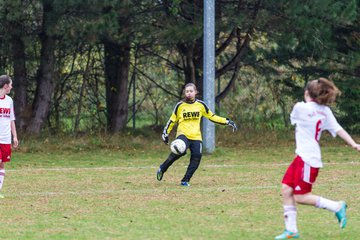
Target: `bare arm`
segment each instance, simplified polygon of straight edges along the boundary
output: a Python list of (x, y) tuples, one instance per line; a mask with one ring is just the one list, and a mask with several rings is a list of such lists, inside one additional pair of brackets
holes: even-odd
[(355, 149), (355, 150), (360, 151), (360, 145), (356, 143), (348, 133), (343, 129), (342, 129), (338, 131), (337, 134), (338, 135), (348, 144)]
[(10, 128), (11, 126), (11, 131), (13, 139), (13, 145), (15, 149), (18, 145), (18, 141), (16, 128), (15, 121), (11, 121)]

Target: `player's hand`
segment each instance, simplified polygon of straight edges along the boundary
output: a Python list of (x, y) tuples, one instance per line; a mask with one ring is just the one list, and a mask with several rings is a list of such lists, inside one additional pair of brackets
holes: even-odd
[(357, 144), (354, 146), (353, 147), (355, 150), (360, 151), (360, 144)]
[(19, 143), (17, 138), (15, 136), (13, 139), (13, 147), (16, 148), (17, 148)]
[(233, 132), (235, 132), (237, 129), (237, 127), (235, 123), (231, 120), (227, 120), (227, 125), (231, 126), (233, 128)]
[(168, 134), (164, 133), (162, 133), (162, 137), (161, 135), (163, 142), (164, 140), (164, 143), (168, 145), (169, 141), (169, 139)]

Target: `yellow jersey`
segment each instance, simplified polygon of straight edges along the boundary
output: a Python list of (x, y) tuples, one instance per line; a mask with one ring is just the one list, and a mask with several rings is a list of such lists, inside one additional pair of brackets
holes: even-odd
[(201, 127), (200, 125), (202, 117), (205, 117), (211, 121), (223, 125), (227, 124), (227, 119), (216, 115), (211, 111), (203, 101), (196, 99), (191, 103), (181, 101), (177, 103), (171, 116), (164, 129), (164, 133), (169, 134), (172, 130), (175, 124), (178, 123), (176, 137), (180, 135), (184, 135), (190, 140), (198, 140), (202, 141)]

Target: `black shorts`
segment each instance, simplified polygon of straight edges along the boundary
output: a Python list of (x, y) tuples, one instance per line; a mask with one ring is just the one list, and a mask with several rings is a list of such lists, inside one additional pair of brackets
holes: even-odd
[(187, 149), (189, 149), (191, 153), (191, 155), (202, 155), (202, 141), (198, 140), (190, 140), (184, 135), (180, 135), (176, 138), (179, 139), (180, 139), (184, 141), (186, 145)]

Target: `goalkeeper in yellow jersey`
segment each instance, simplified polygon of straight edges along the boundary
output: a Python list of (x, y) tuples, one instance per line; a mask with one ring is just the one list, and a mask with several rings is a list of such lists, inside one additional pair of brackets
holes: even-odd
[[(168, 145), (168, 136), (176, 123), (178, 122), (176, 138), (184, 141), (187, 148), (189, 148), (191, 153), (190, 162), (186, 172), (181, 182), (181, 186), (190, 186), (189, 181), (199, 166), (202, 155), (202, 138), (200, 125), (202, 117), (206, 117), (211, 121), (216, 123), (233, 127), (233, 131), (238, 130), (236, 125), (232, 120), (215, 115), (207, 106), (204, 102), (195, 98), (197, 91), (196, 86), (192, 83), (185, 84), (184, 92), (185, 98), (176, 105), (172, 114), (163, 131), (162, 136), (163, 141)], [(182, 155), (178, 155), (171, 153), (165, 161), (160, 166), (157, 172), (157, 179), (161, 181), (164, 174), (175, 161), (186, 154), (186, 150)]]

